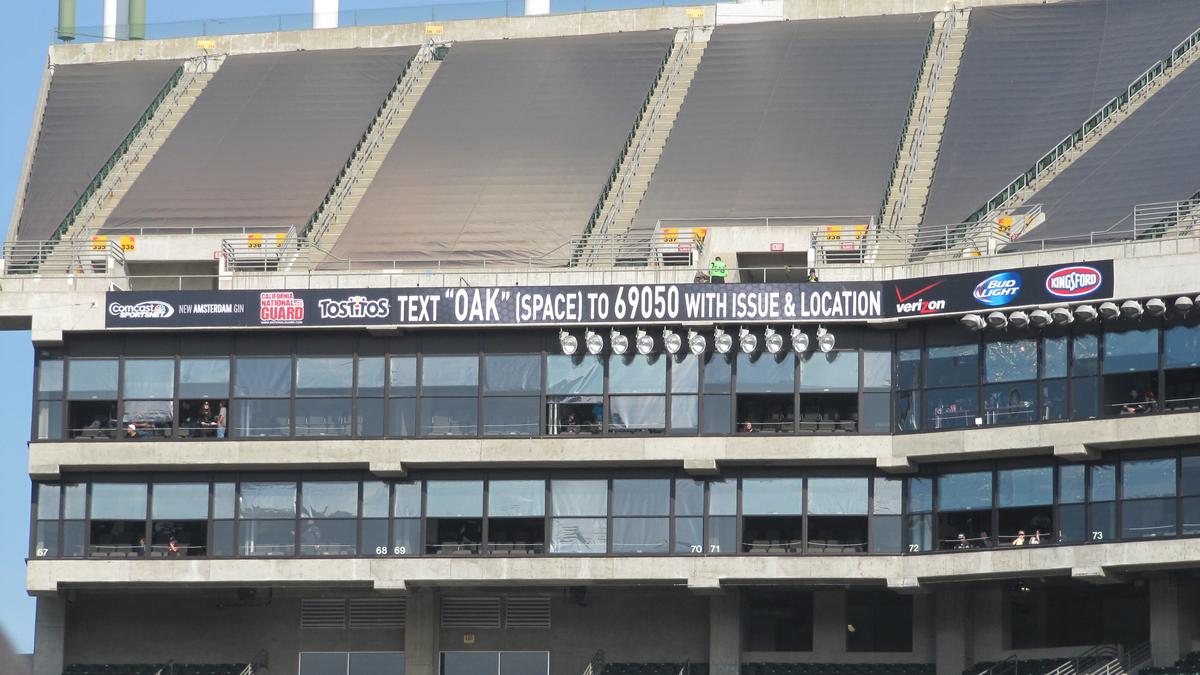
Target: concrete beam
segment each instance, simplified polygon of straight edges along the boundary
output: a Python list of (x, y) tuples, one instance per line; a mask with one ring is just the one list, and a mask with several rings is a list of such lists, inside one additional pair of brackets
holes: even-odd
[(1081, 443), (1069, 443), (1054, 446), (1053, 453), (1056, 458), (1067, 460), (1080, 461), (1085, 461), (1099, 459), (1100, 452)]

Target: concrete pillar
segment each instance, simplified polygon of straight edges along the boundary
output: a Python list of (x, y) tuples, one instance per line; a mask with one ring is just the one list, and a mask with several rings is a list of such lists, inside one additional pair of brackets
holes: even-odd
[(966, 667), (967, 645), (966, 635), (967, 631), (966, 595), (963, 589), (952, 587), (939, 589), (935, 592), (936, 660), (936, 675), (960, 675)]
[(438, 659), (439, 649), (438, 643), (439, 631), (438, 602), (436, 590), (431, 588), (411, 588), (406, 603), (405, 634), (405, 675), (438, 675), (439, 669)]
[(813, 592), (813, 660), (820, 662), (836, 662), (844, 659), (846, 640), (846, 618), (845, 614), (846, 594), (845, 590), (818, 590)]
[(541, 15), (546, 15), (550, 13), (550, 0), (524, 0), (524, 13), (526, 16)]
[(103, 41), (114, 41), (120, 37), (119, 28), (128, 24), (128, 0), (104, 0), (103, 11)]
[(313, 29), (334, 28), (338, 27), (339, 19), (339, 0), (313, 0), (312, 4), (313, 10)]
[(1149, 599), (1150, 603), (1150, 634), (1153, 663), (1157, 666), (1170, 666), (1188, 650), (1189, 642), (1184, 631), (1187, 625), (1183, 615), (1189, 603), (1186, 597), (1181, 597), (1182, 591), (1179, 581), (1174, 574), (1166, 573), (1150, 577)]
[(36, 602), (35, 638), (32, 675), (61, 675), (64, 667), (64, 661), (66, 626), (66, 613), (67, 603), (64, 595), (60, 594), (52, 596), (39, 596)]
[(709, 597), (709, 675), (739, 675), (742, 649), (741, 641), (742, 633), (741, 619), (742, 607), (740, 590), (736, 588), (728, 588)]
[(968, 651), (968, 663), (1002, 660), (1008, 653), (1008, 641), (1005, 627), (1007, 624), (1005, 620), (1006, 610), (1004, 603), (1004, 586), (998, 582), (971, 589), (970, 616), (972, 631), (972, 639)]

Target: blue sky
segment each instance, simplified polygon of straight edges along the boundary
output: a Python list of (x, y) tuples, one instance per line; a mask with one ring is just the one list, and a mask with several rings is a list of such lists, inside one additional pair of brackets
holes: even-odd
[[(32, 349), (27, 332), (0, 332), (0, 433), (0, 527), (0, 624), (18, 651), (27, 652), (33, 649), (34, 602), (26, 595), (24, 558), (27, 554), (30, 490), (27, 469), (27, 444), (30, 426), (30, 395), (32, 371)], [(47, 50), (57, 19), (57, 3), (52, 0), (33, 0), (9, 4), (4, 68), (0, 68), (0, 214), (6, 230), (31, 127), (35, 101), (47, 58)], [(208, 0), (200, 4), (175, 0), (148, 0), (147, 23), (194, 19), (310, 13), (311, 0)], [(448, 3), (425, 0), (342, 0), (341, 9), (365, 9)], [(81, 27), (101, 24), (103, 0), (78, 0), (77, 25)]]

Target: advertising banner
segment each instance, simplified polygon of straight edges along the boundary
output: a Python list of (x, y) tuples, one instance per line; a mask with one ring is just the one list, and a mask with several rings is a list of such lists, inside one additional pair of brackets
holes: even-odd
[(695, 323), (767, 323), (867, 321), (980, 311), (1112, 297), (1112, 261), (1051, 266), (880, 282), (849, 282), (681, 284), (521, 287), (170, 291), (108, 292), (106, 300), (106, 328), (332, 327), (349, 326), (444, 327), (469, 326), (560, 326)]

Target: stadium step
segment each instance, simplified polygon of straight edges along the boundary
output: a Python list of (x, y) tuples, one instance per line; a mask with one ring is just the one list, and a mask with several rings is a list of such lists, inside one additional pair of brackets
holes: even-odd
[(644, 197), (708, 44), (712, 29), (697, 28), (678, 31), (659, 77), (652, 87), (645, 109), (631, 132), (631, 142), (615, 168), (610, 182), (600, 196), (593, 220), (588, 224), (579, 259), (582, 265), (613, 265), (612, 257), (620, 253), (620, 246), (611, 243), (628, 231)]
[(310, 218), (302, 234), (313, 252), (311, 256), (303, 256), (297, 260), (297, 264), (317, 264), (326, 258), (347, 225), (419, 101), (442, 64), (442, 60), (435, 57), (436, 45), (428, 44), (419, 50), (386, 98), (345, 165), (345, 169), (330, 188), (326, 198)]
[(907, 240), (915, 234), (923, 216), (940, 148), (941, 141), (969, 29), (970, 9), (939, 13), (935, 18), (925, 59), (914, 92), (908, 125), (899, 142), (894, 170), (879, 213), (879, 228)]
[(204, 90), (224, 61), (224, 55), (217, 55), (187, 59), (146, 111), (144, 124), (133, 129), (100, 173), (93, 180), (94, 189), (85, 192), (88, 197), (59, 228), (60, 240), (85, 241), (97, 234), (113, 211)]

